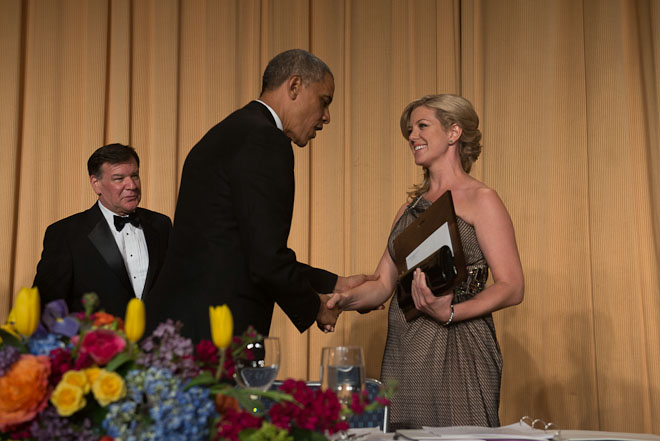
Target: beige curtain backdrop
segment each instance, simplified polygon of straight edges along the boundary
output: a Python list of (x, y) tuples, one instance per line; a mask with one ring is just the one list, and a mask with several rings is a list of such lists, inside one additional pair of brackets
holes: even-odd
[[(551, 420), (566, 428), (660, 433), (660, 206), (660, 1), (656, 0), (59, 0), (1, 0), (0, 5), (0, 205), (0, 319), (5, 319), (19, 287), (32, 285), (44, 231), (50, 223), (91, 206), (94, 200), (86, 174), (86, 160), (94, 149), (108, 142), (133, 144), (142, 158), (143, 206), (173, 215), (182, 164), (187, 152), (211, 126), (258, 95), (261, 75), (269, 58), (285, 49), (299, 47), (311, 50), (327, 62), (335, 73), (336, 93), (331, 109), (332, 121), (306, 149), (295, 148), (297, 189), (291, 245), (301, 260), (342, 274), (372, 272), (383, 252), (394, 215), (410, 185), (420, 177), (397, 126), (404, 104), (427, 93), (458, 92), (472, 101), (482, 119), (484, 151), (472, 174), (497, 190), (507, 206), (515, 226), (526, 279), (524, 304), (494, 314), (504, 359), (501, 410), (502, 424), (512, 423), (524, 415)], [(301, 336), (278, 310), (270, 333), (283, 339), (282, 377), (317, 379), (321, 346), (344, 344), (362, 345), (367, 358), (368, 376), (378, 378), (387, 328), (386, 311), (343, 314), (335, 334), (326, 335), (314, 328)]]

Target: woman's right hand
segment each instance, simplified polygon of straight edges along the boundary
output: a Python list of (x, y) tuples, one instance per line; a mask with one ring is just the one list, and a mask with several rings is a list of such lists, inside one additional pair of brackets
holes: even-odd
[(331, 310), (336, 309), (343, 311), (347, 302), (348, 302), (346, 298), (350, 291), (347, 291), (343, 293), (335, 293), (329, 294), (329, 298), (326, 304), (326, 307)]
[(375, 310), (380, 310), (384, 309), (384, 303), (375, 307), (366, 307), (360, 306), (357, 297), (360, 295), (353, 291), (355, 290), (350, 290), (343, 293), (332, 293), (326, 305), (328, 309), (338, 309), (340, 312), (346, 310), (357, 310), (361, 315)]

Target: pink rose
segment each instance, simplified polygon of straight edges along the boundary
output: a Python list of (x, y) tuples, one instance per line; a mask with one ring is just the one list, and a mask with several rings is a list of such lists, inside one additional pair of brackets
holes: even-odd
[(97, 329), (86, 334), (83, 338), (81, 345), (82, 352), (88, 353), (97, 364), (101, 366), (106, 365), (114, 356), (123, 351), (126, 345), (126, 341), (113, 331), (105, 329)]

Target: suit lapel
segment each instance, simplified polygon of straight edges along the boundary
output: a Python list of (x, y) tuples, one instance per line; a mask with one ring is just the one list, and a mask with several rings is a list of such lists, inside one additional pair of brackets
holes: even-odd
[(107, 223), (101, 212), (99, 207), (95, 204), (90, 211), (93, 219), (92, 226), (93, 225), (88, 237), (92, 243), (108, 265), (124, 286), (128, 292), (134, 295), (134, 291), (129, 279), (123, 259)]
[(159, 257), (160, 257), (159, 247), (160, 245), (158, 235), (156, 230), (151, 223), (150, 224), (142, 212), (138, 207), (138, 213), (144, 234), (149, 255), (149, 263), (148, 270), (143, 291), (143, 295), (148, 292), (156, 276), (156, 269), (160, 267)]

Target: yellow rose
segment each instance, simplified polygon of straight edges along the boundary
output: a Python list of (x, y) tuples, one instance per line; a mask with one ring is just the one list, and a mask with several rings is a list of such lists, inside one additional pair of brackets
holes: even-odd
[(123, 398), (126, 394), (125, 382), (121, 376), (114, 372), (109, 372), (102, 369), (92, 387), (92, 391), (99, 404), (104, 407), (111, 403)]
[(50, 400), (57, 410), (59, 415), (64, 416), (69, 416), (86, 406), (86, 399), (85, 401), (83, 390), (79, 387), (73, 385), (63, 381), (61, 381), (52, 393)]
[(92, 366), (94, 367), (86, 368), (84, 372), (87, 378), (88, 383), (91, 385), (95, 382), (99, 375), (101, 371), (101, 369), (96, 366)]
[(80, 371), (70, 370), (65, 373), (62, 377), (61, 381), (77, 387), (81, 388), (84, 394), (87, 394), (90, 390), (90, 383), (84, 371)]

